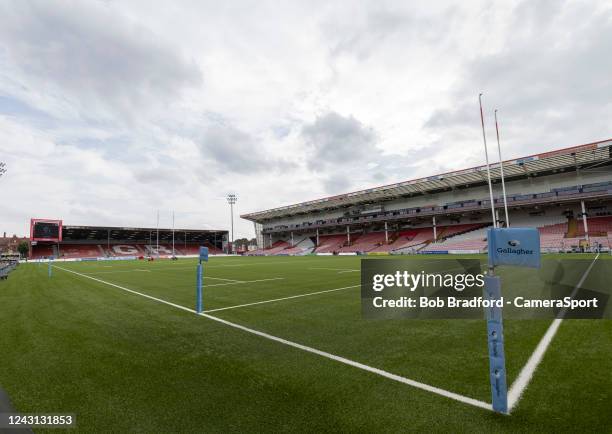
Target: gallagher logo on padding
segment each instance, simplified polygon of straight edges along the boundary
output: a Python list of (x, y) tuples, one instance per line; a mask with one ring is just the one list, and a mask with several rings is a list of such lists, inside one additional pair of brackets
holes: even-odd
[(510, 254), (523, 255), (531, 255), (535, 252), (529, 249), (525, 249), (521, 248), (517, 249), (517, 247), (521, 245), (521, 241), (515, 239), (507, 241), (509, 248), (498, 248), (496, 249), (498, 253)]

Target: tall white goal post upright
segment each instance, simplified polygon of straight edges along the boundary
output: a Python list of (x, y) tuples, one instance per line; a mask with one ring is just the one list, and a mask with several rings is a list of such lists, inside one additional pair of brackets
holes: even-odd
[(479, 101), (481, 122), (484, 147), (486, 163), (486, 167), (488, 183), (490, 200), (491, 206), (493, 227), (495, 228), (497, 227), (493, 193), (491, 180), (489, 160), (484, 121), (484, 118), (482, 104), (482, 97), (483, 93), (479, 93)]
[(502, 192), (505, 214), (506, 219), (505, 224), (506, 227), (510, 227), (509, 217), (505, 184), (505, 180), (503, 166), (503, 160), (501, 150), (499, 128), (497, 115), (498, 109), (495, 109), (494, 111), (496, 131), (499, 159), (500, 170), (500, 174), (502, 186)]
[[(487, 336), (489, 355), (489, 374), (491, 386), (492, 402), (492, 406), (495, 411), (502, 413), (507, 413), (508, 409), (504, 343), (503, 336), (503, 321), (501, 308), (490, 307), (485, 309), (485, 313), (487, 322)], [(482, 102), (482, 92), (479, 95), (479, 103), (484, 149), (485, 153), (487, 176), (493, 224), (493, 231), (497, 226), (495, 208), (490, 171)], [(501, 282), (499, 276), (494, 276), (494, 267), (489, 260), (489, 272), (485, 277), (484, 298), (490, 300), (501, 300)]]
[[(485, 299), (492, 302), (501, 302), (501, 279), (493, 273), (496, 265), (510, 265), (536, 268), (540, 268), (540, 244), (539, 233), (536, 228), (499, 228), (493, 195), (492, 182), (490, 172), (482, 103), (482, 93), (479, 93), (479, 102), (489, 190), (493, 223), (493, 227), (488, 229), (487, 233), (488, 251), (488, 271), (485, 276), (483, 294)], [(508, 414), (508, 399), (504, 342), (502, 307), (497, 303), (492, 303), (485, 310), (487, 325), (487, 337), (489, 357), (489, 375), (491, 390), (493, 411)], [(504, 190), (504, 203), (506, 215), (506, 227), (509, 223), (502, 166), (501, 149), (496, 115), (495, 114), (500, 162), (500, 173)], [(523, 253), (519, 254), (517, 249), (507, 248), (521, 244)]]

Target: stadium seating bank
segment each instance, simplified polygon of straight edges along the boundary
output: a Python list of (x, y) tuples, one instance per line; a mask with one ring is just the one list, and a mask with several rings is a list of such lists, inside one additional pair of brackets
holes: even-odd
[[(446, 253), (484, 252), (486, 248), (486, 228), (493, 224), (485, 166), (461, 170), (243, 215), (241, 217), (254, 222), (259, 249), (248, 254), (257, 255)], [(612, 247), (612, 139), (504, 161), (510, 227), (539, 227), (542, 249), (549, 252), (608, 250)], [(501, 196), (499, 163), (491, 166), (491, 174), (494, 184), (494, 204), (497, 222), (504, 227), (503, 200)]]
[(217, 255), (227, 252), (228, 244), (228, 232), (224, 230), (163, 229), (151, 228), (130, 228), (86, 226), (65, 226), (60, 227), (60, 235), (55, 239), (42, 241), (33, 235), (31, 237), (30, 259), (40, 259), (51, 258), (62, 260), (111, 260), (132, 259), (152, 257), (168, 258), (177, 256), (194, 257), (198, 255), (200, 246), (208, 246), (210, 255)]

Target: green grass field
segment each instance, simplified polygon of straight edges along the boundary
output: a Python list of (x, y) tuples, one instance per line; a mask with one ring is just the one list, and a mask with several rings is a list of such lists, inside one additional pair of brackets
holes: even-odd
[[(242, 326), (486, 403), (490, 402), (485, 320), (363, 320), (360, 312), (359, 257), (268, 257), (212, 258), (205, 270), (204, 308), (213, 316), (229, 322), (234, 326), (177, 307), (195, 308), (195, 260), (91, 262), (57, 263), (49, 279), (46, 265), (22, 264), (0, 287), (0, 358), (0, 383), (20, 412), (76, 412), (78, 431), (86, 432), (371, 431), (526, 432), (612, 432), (612, 320), (564, 320), (516, 408), (506, 416), (415, 387), (236, 327)], [(545, 320), (506, 320), (505, 327), (508, 385), (513, 383), (552, 321)], [(594, 264), (583, 285), (607, 291), (612, 285), (612, 259), (604, 254)], [(594, 256), (579, 255), (570, 278), (578, 282)], [(511, 269), (502, 271), (502, 280), (531, 281), (527, 270)], [(130, 290), (159, 299), (155, 300), (126, 290)], [(334, 290), (300, 297), (292, 296)]]

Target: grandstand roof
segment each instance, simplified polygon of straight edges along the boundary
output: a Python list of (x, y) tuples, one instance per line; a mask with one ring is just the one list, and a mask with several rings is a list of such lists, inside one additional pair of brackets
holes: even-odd
[[(155, 239), (157, 235), (158, 228), (137, 228), (121, 227), (99, 226), (76, 226), (64, 225), (62, 229), (63, 242), (80, 241), (120, 240), (125, 241), (136, 241), (149, 239), (150, 235)], [(227, 230), (210, 230), (188, 229), (174, 229), (175, 237), (182, 239), (186, 238), (188, 242), (196, 242), (206, 240), (212, 235), (222, 236), (228, 232)], [(159, 228), (159, 237), (160, 241), (168, 241), (172, 239), (172, 228)]]
[[(470, 168), (392, 184), (357, 191), (257, 212), (241, 215), (242, 218), (257, 222), (261, 222), (274, 218), (337, 208), (361, 204), (378, 202), (454, 189), (460, 187), (468, 187), (486, 183), (486, 165)], [(551, 173), (588, 166), (609, 163), (612, 158), (612, 139), (601, 141), (503, 161), (505, 179), (513, 179), (524, 178), (547, 172)], [(491, 176), (493, 180), (500, 179), (500, 166), (498, 162), (490, 165)]]

